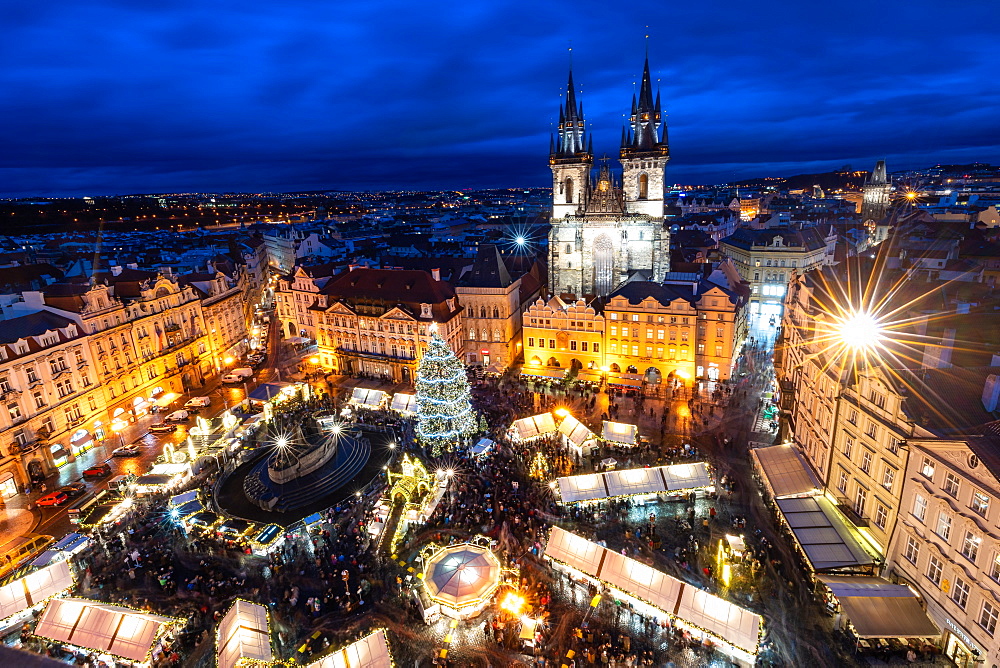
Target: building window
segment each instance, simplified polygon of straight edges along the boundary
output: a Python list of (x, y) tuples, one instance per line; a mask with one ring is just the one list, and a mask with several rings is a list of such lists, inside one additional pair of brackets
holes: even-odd
[(840, 492), (845, 493), (847, 488), (848, 482), (848, 476), (845, 470), (840, 470), (839, 475), (838, 484), (837, 486)]
[(931, 459), (924, 457), (921, 468), (921, 472), (925, 477), (929, 478), (933, 478), (935, 471), (935, 463)]
[(882, 503), (877, 503), (874, 518), (874, 524), (884, 531), (887, 525), (888, 513), (888, 509)]
[(988, 601), (984, 601), (979, 620), (979, 625), (993, 637), (996, 629), (998, 617), (1000, 617), (1000, 610)]
[(1000, 552), (994, 556), (994, 559), (991, 565), (990, 573), (990, 577), (996, 581), (1000, 582)]
[(850, 409), (847, 417), (847, 421), (853, 425), (857, 425), (858, 419), (858, 411), (854, 408)]
[(932, 582), (939, 586), (940, 584), (943, 568), (942, 562), (936, 556), (930, 555), (926, 575)]
[(589, 342), (585, 341), (584, 341), (582, 342), (581, 343), (581, 350), (584, 352), (588, 352)]
[(962, 554), (972, 562), (975, 563), (977, 558), (981, 543), (982, 538), (971, 531), (966, 531), (963, 541), (961, 549)]
[(528, 340), (528, 346), (530, 347), (534, 347), (534, 339), (533, 337), (529, 337)]
[(921, 495), (917, 494), (914, 499), (913, 514), (916, 518), (922, 522), (925, 521), (928, 503), (926, 498)]
[(843, 453), (846, 458), (851, 459), (853, 450), (854, 442), (854, 438), (849, 435), (845, 435), (843, 449)]
[(570, 350), (572, 351), (576, 351), (577, 349), (577, 341), (575, 340), (571, 340), (570, 343)]
[(872, 390), (869, 395), (869, 400), (879, 408), (881, 409), (885, 409), (886, 401), (886, 396), (874, 390)]
[(38, 391), (33, 393), (33, 397), (36, 405), (36, 408), (40, 409), (45, 406), (45, 401), (42, 392)]
[(952, 518), (945, 511), (940, 511), (939, 514), (937, 523), (936, 532), (940, 537), (946, 541), (949, 540), (952, 523)]
[(595, 353), (599, 353), (600, 351), (600, 344), (596, 342), (594, 343), (593, 344), (593, 352)]
[(969, 584), (960, 578), (956, 577), (953, 586), (951, 594), (952, 599), (960, 608), (964, 610), (967, 604), (970, 590)]
[(856, 494), (854, 505), (854, 510), (859, 517), (864, 517), (868, 493), (868, 491), (862, 487), (858, 487)]
[(904, 558), (914, 564), (916, 564), (919, 554), (919, 545), (916, 539), (912, 536), (907, 536), (906, 543), (904, 550)]
[(884, 488), (891, 492), (894, 481), (895, 475), (895, 471), (887, 466), (883, 472), (882, 480), (881, 483)]
[(990, 499), (986, 494), (976, 491), (973, 495), (971, 507), (972, 510), (981, 516), (985, 517), (989, 509)]
[(901, 442), (900, 439), (894, 437), (890, 437), (887, 448), (892, 454), (898, 454)]
[(860, 466), (865, 473), (870, 475), (873, 456), (872, 452), (867, 450), (863, 450), (861, 463)]
[(960, 482), (957, 476), (951, 472), (946, 472), (943, 489), (946, 493), (953, 497), (957, 497), (959, 489)]
[(21, 412), (18, 405), (13, 403), (7, 405), (7, 408), (11, 421), (15, 421), (21, 417)]
[(869, 437), (873, 439), (877, 439), (877, 427), (875, 423), (869, 420), (866, 426), (866, 433)]

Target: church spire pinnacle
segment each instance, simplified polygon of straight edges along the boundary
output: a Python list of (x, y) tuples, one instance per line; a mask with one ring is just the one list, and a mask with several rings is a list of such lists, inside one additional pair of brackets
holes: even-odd
[(660, 96), (658, 90), (654, 101), (648, 54), (648, 37), (647, 48), (638, 96), (633, 95), (632, 109), (629, 123), (630, 129), (627, 145), (623, 145), (621, 153), (623, 158), (645, 155), (669, 156), (665, 126), (662, 141), (660, 137), (660, 129), (663, 124)]
[(576, 96), (576, 89), (573, 78), (572, 66), (569, 69), (566, 99), (565, 104), (560, 107), (558, 131), (558, 138), (555, 145), (554, 150), (550, 150), (550, 161), (590, 162), (592, 158), (587, 149), (587, 136), (582, 102), (578, 103)]

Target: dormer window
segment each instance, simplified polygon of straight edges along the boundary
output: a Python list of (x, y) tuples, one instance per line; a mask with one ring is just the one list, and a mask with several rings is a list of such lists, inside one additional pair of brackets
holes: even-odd
[(446, 300), (447, 307), (449, 312), (453, 311), (455, 307), (454, 299), (450, 298)]
[(429, 304), (423, 303), (419, 306), (421, 306), (421, 317), (431, 317), (431, 305)]

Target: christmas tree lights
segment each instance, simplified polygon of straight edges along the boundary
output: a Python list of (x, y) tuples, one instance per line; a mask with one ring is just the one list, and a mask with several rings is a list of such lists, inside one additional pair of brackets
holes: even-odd
[(432, 456), (437, 456), (450, 447), (456, 445), (461, 438), (471, 436), (477, 432), (476, 419), (471, 406), (471, 396), (464, 366), (457, 358), (444, 340), (434, 331), (427, 348), (418, 365), (416, 379), (417, 437), (431, 448)]

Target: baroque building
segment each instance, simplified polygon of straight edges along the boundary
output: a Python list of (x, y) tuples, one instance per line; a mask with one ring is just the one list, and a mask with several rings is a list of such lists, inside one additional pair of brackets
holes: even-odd
[(569, 78), (566, 102), (560, 113), (558, 136), (550, 141), (550, 166), (553, 176), (552, 223), (549, 240), (550, 293), (572, 295), (574, 299), (588, 296), (605, 297), (630, 276), (639, 271), (645, 280), (660, 281), (669, 269), (669, 234), (663, 227), (664, 205), (664, 169), (670, 157), (665, 124), (658, 93), (654, 100), (647, 57), (638, 98), (633, 97), (629, 126), (623, 129), (620, 152), (622, 171), (619, 179), (606, 162), (602, 164), (594, 181), (592, 139), (588, 136), (582, 103), (578, 104), (571, 71)]

